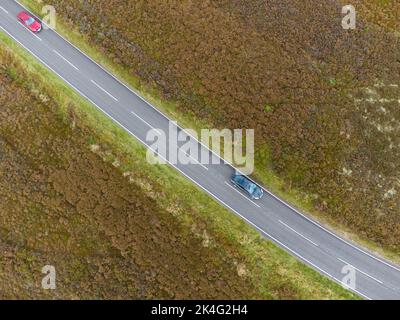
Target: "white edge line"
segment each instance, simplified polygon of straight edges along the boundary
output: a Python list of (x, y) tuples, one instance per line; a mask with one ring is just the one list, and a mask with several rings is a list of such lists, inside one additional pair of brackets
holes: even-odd
[(261, 186), (266, 192), (278, 201), (285, 205), (293, 211), (313, 224), (319, 228), (323, 230), (339, 240), (360, 252), (367, 255), (375, 260), (384, 264), (389, 267), (393, 268), (395, 270), (400, 272), (400, 268), (397, 267), (377, 257), (366, 251), (351, 243), (347, 240), (342, 238), (333, 232), (323, 226), (309, 217), (299, 211), (269, 191), (263, 187)]
[[(216, 196), (198, 183), (177, 167), (170, 165), (200, 188), (237, 215), (260, 232), (282, 247), (296, 256), (303, 261), (341, 285), (343, 285), (343, 283), (327, 272), (323, 270), (278, 240), (270, 235), (265, 231), (249, 220)], [(47, 64), (43, 60), (33, 53), (30, 49), (26, 47), (13, 36), (8, 32), (1, 26), (0, 27), (4, 32), (5, 32), (18, 43), (46, 66), (50, 70), (54, 73), (95, 106), (103, 113), (112, 120), (143, 144), (144, 146), (148, 148), (147, 144), (134, 134), (128, 129), (118, 121), (113, 118), (78, 89), (60, 75)], [(369, 300), (373, 300), (361, 292), (351, 288), (347, 288), (350, 290)]]
[(253, 201), (243, 194), (233, 186), (226, 181), (225, 180), (225, 184), (234, 190), (238, 193), (243, 197), (249, 201), (256, 206), (260, 208), (261, 208), (260, 206)]
[(277, 220), (280, 221), (278, 222), (282, 224), (289, 229), (301, 237), (313, 244), (313, 245), (318, 247), (319, 245), (314, 242), (294, 229), (282, 221), (281, 220)]
[[(322, 226), (322, 225), (299, 211), (282, 199), (275, 195), (264, 187), (256, 182), (251, 180), (258, 185), (266, 192), (271, 196), (316, 226), (327, 232), (334, 237), (355, 249), (384, 264), (400, 272), (400, 268), (399, 268), (384, 260), (380, 258), (375, 256), (347, 240), (342, 238), (338, 235)], [(52, 31), (91, 61), (126, 88), (133, 93), (140, 99), (156, 111), (163, 116), (169, 121), (171, 121), (171, 119), (141, 96), (137, 93), (130, 87), (93, 59), (85, 53), (79, 48), (54, 29), (51, 28), (46, 24), (42, 20), (42, 23), (48, 27), (48, 29)], [(234, 167), (234, 165), (224, 159), (219, 155), (210, 149), (206, 146), (200, 141), (197, 141), (205, 148), (210, 151), (224, 162), (240, 173), (243, 174), (242, 172)], [(17, 0), (12, 0), (29, 12), (32, 12)], [(190, 136), (194, 137), (184, 129), (178, 126), (183, 131)], [(36, 18), (40, 19), (35, 15)]]
[(110, 97), (117, 102), (118, 102), (118, 99), (116, 98), (112, 95), (106, 90), (93, 80), (90, 80), (93, 84), (105, 93)]
[(71, 66), (76, 70), (79, 71), (79, 69), (73, 64), (58, 52), (57, 50), (53, 49), (53, 52), (56, 54)]
[[(38, 40), (42, 41), (42, 39), (37, 35), (33, 32), (29, 30), (26, 26), (19, 22), (19, 20), (16, 20), (17, 24), (21, 26), (26, 30), (32, 35), (36, 37)], [(0, 6), (0, 8), (4, 13), (9, 14), (9, 13), (4, 7)]]
[(382, 284), (384, 283), (380, 280), (359, 269), (353, 265), (342, 259), (337, 257), (337, 259), (345, 264), (350, 266), (354, 268), (356, 270), (368, 277), (372, 279), (381, 284)]

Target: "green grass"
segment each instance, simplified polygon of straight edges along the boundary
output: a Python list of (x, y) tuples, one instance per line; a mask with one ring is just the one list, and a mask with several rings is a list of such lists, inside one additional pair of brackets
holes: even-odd
[[(35, 90), (42, 90), (48, 92), (59, 105), (57, 112), (66, 123), (71, 121), (68, 117), (68, 108), (73, 107), (80, 125), (91, 130), (92, 134), (88, 138), (88, 145), (98, 142), (102, 145), (112, 146), (113, 152), (108, 160), (112, 162), (117, 158), (122, 164), (120, 171), (128, 169), (133, 172), (142, 172), (152, 181), (156, 181), (162, 188), (164, 195), (156, 200), (164, 207), (174, 206), (174, 212), (181, 223), (189, 228), (196, 222), (196, 217), (190, 214), (194, 207), (203, 221), (207, 221), (209, 229), (214, 233), (223, 235), (230, 243), (237, 243), (237, 249), (245, 253), (248, 261), (257, 271), (250, 276), (264, 298), (275, 298), (270, 295), (269, 285), (282, 286), (288, 285), (284, 281), (285, 277), (292, 279), (291, 284), (299, 294), (299, 298), (350, 299), (356, 298), (354, 295), (297, 260), (270, 242), (262, 238), (256, 231), (197, 188), (168, 166), (152, 166), (145, 161), (146, 149), (124, 130), (111, 121), (102, 113), (26, 52), (5, 35), (0, 32), (0, 42), (12, 51), (30, 75), (29, 79), (25, 79), (24, 84)], [(274, 273), (277, 269), (281, 271), (281, 275)]]

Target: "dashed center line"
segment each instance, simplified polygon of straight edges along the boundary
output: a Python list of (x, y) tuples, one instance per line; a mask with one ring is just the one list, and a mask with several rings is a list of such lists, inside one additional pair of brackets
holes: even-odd
[(76, 70), (79, 71), (79, 69), (73, 64), (63, 56), (57, 51), (53, 49), (53, 52), (56, 54), (62, 59)]
[(225, 181), (225, 184), (229, 187), (236, 191), (238, 193), (243, 197), (249, 201), (254, 205), (258, 207), (258, 208), (262, 208), (261, 207), (246, 196), (243, 194), (238, 190), (230, 184), (229, 183)]
[(42, 39), (37, 35), (32, 32), (30, 33), (38, 39), (38, 40), (42, 41)]
[(19, 25), (28, 32), (35, 37), (40, 41), (42, 41), (42, 39), (37, 35), (33, 32), (29, 30), (26, 26), (21, 23), (18, 23), (18, 25)]
[(92, 83), (105, 93), (110, 97), (117, 102), (118, 102), (118, 99), (116, 98), (103, 88), (93, 80), (91, 80)]
[(208, 171), (210, 169), (204, 165), (196, 159), (189, 154), (184, 152), (180, 149), (179, 150), (179, 151), (186, 155), (188, 157), (196, 162), (196, 164), (200, 165), (203, 168)]
[(317, 244), (297, 231), (285, 223), (280, 220), (278, 220), (279, 222), (280, 223), (304, 239), (308, 241), (314, 245), (318, 247), (318, 244)]
[(354, 268), (356, 270), (368, 277), (381, 284), (383, 284), (383, 282), (377, 279), (363, 271), (362, 271), (349, 263), (344, 260), (340, 258), (337, 258), (337, 259), (345, 264), (350, 266)]
[(7, 14), (10, 13), (8, 11), (1, 6), (0, 5), (0, 9)]
[(133, 112), (130, 113), (139, 119), (149, 127), (157, 132), (157, 133), (162, 134), (163, 134), (160, 130), (155, 128), (142, 118), (135, 113)]
[[(97, 87), (103, 91), (108, 95), (114, 99), (115, 101), (119, 101), (96, 83), (92, 80), (90, 81), (97, 86)], [(248, 200), (252, 202), (255, 205), (259, 207), (261, 207), (260, 206), (256, 204), (233, 187), (226, 182), (225, 183), (238, 192)], [(365, 273), (354, 267), (355, 269), (376, 281), (382, 284), (382, 282)], [(3, 11), (8, 14), (8, 11), (4, 9), (4, 8), (0, 6), (0, 9)], [(340, 259), (340, 258), (337, 258), (337, 259), (346, 264), (349, 264), (343, 260)], [(298, 232), (286, 225), (286, 227), (290, 228), (294, 232), (295, 232), (300, 235)], [(39, 37), (37, 35), (33, 34), (35, 36), (41, 41), (43, 40)], [(0, 27), (4, 32), (5, 30), (0, 25)], [(306, 238), (307, 240), (311, 242), (310, 240)], [(289, 251), (293, 252), (293, 251), (289, 249)], [(144, 120), (140, 118), (143, 122)], [(305, 237), (301, 235), (301, 236), (305, 238)], [(283, 247), (287, 247), (285, 246), (283, 245)], [(297, 255), (295, 252), (293, 253)], [(321, 271), (324, 273), (327, 273), (325, 272)], [(58, 75), (61, 77), (63, 76)], [(279, 221), (282, 223), (284, 222)], [(315, 243), (312, 244), (316, 245)], [(310, 263), (311, 265), (313, 264), (311, 263)]]
[[(161, 130), (155, 128), (142, 118), (138, 115), (132, 111), (131, 114), (138, 118), (139, 119), (149, 127), (153, 130), (154, 130), (161, 135), (164, 134), (161, 131)], [(201, 167), (208, 171), (209, 169), (201, 163), (196, 159), (192, 157), (188, 154), (185, 153), (180, 149), (178, 150), (181, 152), (183, 152), (186, 156), (190, 158), (196, 162), (196, 164), (200, 165)]]

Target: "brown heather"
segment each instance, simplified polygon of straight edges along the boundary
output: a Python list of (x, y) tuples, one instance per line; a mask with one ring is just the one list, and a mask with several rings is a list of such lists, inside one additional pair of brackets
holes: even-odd
[(286, 182), (288, 188), (297, 188), (312, 197), (315, 208), (331, 219), (346, 226), (363, 237), (396, 252), (400, 251), (400, 163), (399, 159), (400, 137), (400, 66), (399, 25), (400, 7), (398, 1), (358, 0), (353, 3), (358, 11), (358, 22), (356, 31), (346, 31), (341, 28), (341, 1), (289, 0), (254, 0), (144, 1), (122, 0), (97, 1), (51, 0), (57, 10), (67, 22), (87, 37), (88, 41), (113, 61), (122, 66), (145, 84), (156, 88), (164, 99), (177, 101), (180, 112), (205, 121), (211, 126), (237, 128), (255, 128), (259, 148), (269, 145), (270, 161), (257, 163), (258, 170), (272, 170)]
[[(0, 299), (184, 299), (242, 299), (249, 298), (280, 299), (355, 298), (350, 293), (305, 266), (267, 241), (261, 240), (261, 236), (194, 187), (170, 168), (150, 166), (144, 161), (145, 150), (128, 135), (127, 138), (100, 115), (95, 122), (96, 109), (79, 100), (53, 75), (42, 67), (30, 56), (0, 34), (0, 132)], [(41, 289), (42, 267), (49, 264), (55, 266), (57, 273), (57, 290), (46, 290)], [(124, 140), (129, 141), (128, 155), (118, 147)], [(119, 132), (121, 136), (111, 138)]]

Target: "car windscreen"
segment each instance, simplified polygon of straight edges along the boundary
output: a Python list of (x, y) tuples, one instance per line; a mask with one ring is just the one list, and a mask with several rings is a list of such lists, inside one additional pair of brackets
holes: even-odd
[(35, 21), (32, 17), (30, 17), (26, 20), (26, 24), (29, 26), (32, 25)]
[(249, 182), (248, 183), (246, 188), (249, 193), (253, 195), (256, 190), (257, 190), (257, 186), (253, 183)]
[(257, 190), (257, 186), (244, 176), (237, 175), (234, 179), (238, 184), (242, 186), (245, 190), (251, 194), (252, 194)]

